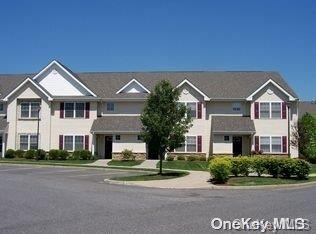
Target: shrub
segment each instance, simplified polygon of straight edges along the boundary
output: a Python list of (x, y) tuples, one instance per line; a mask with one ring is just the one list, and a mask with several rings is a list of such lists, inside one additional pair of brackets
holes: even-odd
[(206, 161), (206, 156), (201, 156), (203, 155), (197, 157), (198, 162), (199, 161)]
[(177, 158), (177, 160), (185, 160), (185, 156), (181, 155), (178, 155)]
[(80, 152), (82, 151), (74, 151), (71, 156), (70, 159), (75, 160), (80, 160)]
[(8, 149), (5, 154), (5, 158), (14, 158), (15, 156), (15, 150), (11, 149)]
[(297, 177), (299, 179), (307, 179), (311, 169), (311, 167), (309, 163), (303, 160), (297, 159), (299, 160), (294, 160), (296, 161), (295, 166), (294, 173)]
[(49, 151), (48, 156), (49, 160), (58, 160), (59, 158), (59, 150), (58, 150), (53, 149)]
[(196, 161), (197, 160), (197, 156), (191, 155), (190, 155), (186, 157), (186, 160), (189, 161)]
[(231, 161), (231, 173), (235, 176), (241, 175), (248, 176), (250, 172), (252, 163), (252, 159), (251, 159), (248, 157), (237, 157), (230, 159)]
[(315, 155), (311, 155), (307, 157), (307, 160), (311, 163), (315, 164), (316, 162), (316, 153)]
[(212, 160), (211, 159), (209, 166), (210, 172), (213, 178), (213, 181), (217, 183), (226, 183), (229, 178), (231, 167), (231, 162), (229, 159), (225, 158), (216, 158)]
[(24, 150), (16, 150), (14, 156), (16, 158), (24, 158), (25, 152)]
[(251, 166), (254, 172), (255, 171), (259, 177), (265, 172), (265, 164), (266, 158), (260, 157), (254, 157), (252, 160), (252, 164)]
[(174, 159), (175, 157), (171, 155), (168, 155), (166, 158), (167, 161), (174, 161)]
[(269, 175), (273, 176), (274, 178), (278, 178), (280, 171), (280, 163), (281, 159), (273, 157), (268, 157), (270, 158), (266, 158), (265, 163), (265, 167)]
[(92, 153), (90, 151), (86, 150), (81, 150), (80, 153), (80, 160), (89, 160), (93, 158)]
[(295, 160), (288, 158), (284, 158), (286, 159), (280, 159), (280, 165), (279, 163), (280, 171), (280, 175), (286, 178), (289, 178), (295, 174), (296, 162)]
[(25, 158), (28, 159), (34, 159), (36, 155), (36, 150), (32, 149), (31, 150), (27, 150), (25, 153)]
[(60, 149), (59, 154), (58, 160), (66, 160), (69, 156), (69, 152), (65, 150), (61, 150)]
[(46, 151), (45, 151), (41, 149), (40, 149), (36, 151), (35, 158), (37, 160), (42, 160), (46, 159)]
[(129, 160), (133, 161), (135, 160), (135, 156), (132, 151), (133, 150), (125, 149), (121, 152), (122, 156), (122, 159), (125, 160)]

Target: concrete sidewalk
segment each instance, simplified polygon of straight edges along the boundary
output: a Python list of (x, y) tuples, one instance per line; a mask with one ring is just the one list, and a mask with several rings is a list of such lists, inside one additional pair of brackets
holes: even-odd
[(132, 167), (135, 168), (139, 168), (152, 169), (156, 169), (156, 166), (159, 161), (160, 160), (145, 160), (145, 161), (138, 165)]

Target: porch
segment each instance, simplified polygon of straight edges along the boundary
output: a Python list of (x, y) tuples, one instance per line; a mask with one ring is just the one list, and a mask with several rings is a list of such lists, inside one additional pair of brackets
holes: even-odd
[(212, 117), (211, 138), (211, 149), (213, 155), (232, 155), (236, 156), (241, 155), (250, 155), (253, 143), (253, 136), (255, 133), (255, 129), (253, 121), (249, 117), (233, 116), (216, 116)]
[(139, 135), (141, 131), (141, 123), (138, 116), (104, 116), (95, 120), (92, 126), (91, 131), (93, 138), (93, 152), (101, 159), (121, 159), (121, 152), (126, 149), (130, 150), (136, 155), (136, 159), (142, 160), (146, 159), (146, 144), (142, 141), (140, 139)]

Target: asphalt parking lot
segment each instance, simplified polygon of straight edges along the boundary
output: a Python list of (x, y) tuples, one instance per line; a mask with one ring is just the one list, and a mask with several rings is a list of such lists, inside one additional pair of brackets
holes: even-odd
[[(211, 218), (219, 217), (225, 220), (232, 220), (236, 218), (271, 219), (275, 217), (306, 218), (315, 223), (316, 210), (315, 187), (295, 189), (241, 190), (186, 190), (156, 189), (106, 184), (103, 179), (115, 176), (124, 176), (143, 172), (130, 171), (111, 169), (92, 169), (69, 167), (58, 167), (23, 165), (14, 165), (0, 164), (0, 233), (244, 233), (239, 231), (215, 231), (210, 228)], [(294, 231), (288, 232), (281, 231), (277, 233), (295, 233)]]

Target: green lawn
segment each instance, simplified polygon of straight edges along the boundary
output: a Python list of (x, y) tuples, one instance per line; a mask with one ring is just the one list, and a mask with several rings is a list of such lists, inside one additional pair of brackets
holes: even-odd
[(316, 175), (316, 164), (311, 164), (311, 172), (309, 173), (315, 173)]
[[(208, 162), (204, 161), (186, 161), (176, 160), (174, 161), (163, 161), (163, 168), (166, 169), (174, 169), (189, 170), (204, 171), (208, 171)], [(157, 168), (159, 167), (159, 163), (158, 161)]]
[(122, 161), (118, 160), (112, 160), (107, 164), (110, 166), (134, 166), (139, 165), (144, 161), (138, 160), (139, 161), (133, 160), (134, 161), (130, 160), (126, 160)]
[(287, 184), (291, 184), (304, 183), (309, 182), (316, 181), (316, 177), (311, 177), (307, 180), (287, 179), (280, 178), (262, 177), (231, 177), (226, 184), (226, 185), (233, 186), (247, 186), (266, 185), (270, 185)]
[(151, 174), (138, 175), (134, 176), (123, 177), (119, 177), (111, 178), (111, 180), (122, 181), (142, 181), (159, 180), (172, 179), (184, 176), (188, 174), (187, 172), (163, 172), (162, 176), (157, 173)]

